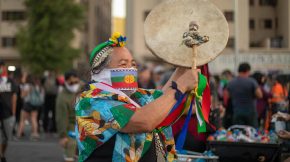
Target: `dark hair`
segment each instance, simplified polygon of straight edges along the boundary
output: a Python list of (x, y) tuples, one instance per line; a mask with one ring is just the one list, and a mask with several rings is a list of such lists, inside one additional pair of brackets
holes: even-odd
[(239, 65), (238, 72), (247, 72), (251, 70), (251, 68), (249, 64), (245, 62), (246, 63), (242, 63)]
[(262, 78), (266, 76), (260, 72), (255, 72), (252, 76), (258, 83), (260, 85), (264, 84), (263, 83), (262, 79), (264, 79)]
[(78, 76), (75, 70), (71, 70), (66, 72), (65, 71), (64, 78), (65, 76), (65, 80), (67, 80), (71, 78), (72, 77), (78, 77)]
[(28, 74), (26, 78), (26, 83), (33, 84), (33, 76), (30, 74)]
[(138, 65), (138, 70), (139, 74), (141, 72), (143, 72), (149, 69), (148, 66), (144, 65), (140, 65), (139, 67)]
[(232, 72), (231, 71), (227, 69), (228, 70), (224, 70), (222, 73), (222, 75), (231, 75), (232, 77)]
[(0, 66), (4, 66), (5, 64), (6, 63), (2, 60), (0, 60)]

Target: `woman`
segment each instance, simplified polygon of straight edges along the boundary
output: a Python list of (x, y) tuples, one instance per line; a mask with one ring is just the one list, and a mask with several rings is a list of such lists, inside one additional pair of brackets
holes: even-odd
[(155, 90), (138, 89), (136, 63), (128, 49), (124, 47), (126, 38), (116, 32), (110, 40), (99, 45), (92, 51), (90, 61), (92, 72), (92, 81), (80, 96), (76, 104), (76, 118), (77, 122), (76, 135), (79, 151), (79, 162), (87, 162), (100, 161), (105, 162), (109, 161), (120, 162), (124, 161), (128, 162), (135, 161), (154, 162), (162, 160), (171, 161), (177, 160), (174, 141), (170, 126), (162, 130), (155, 129), (166, 117), (175, 103), (177, 98), (183, 93), (194, 89), (197, 82), (197, 76), (198, 70), (178, 68), (171, 78), (170, 83), (164, 86), (163, 92)]
[(17, 137), (20, 138), (22, 134), (24, 129), (25, 121), (29, 119), (29, 115), (30, 117), (32, 127), (31, 138), (33, 140), (37, 140), (39, 139), (38, 126), (38, 112), (43, 104), (44, 100), (44, 90), (41, 85), (40, 79), (35, 77), (36, 78), (32, 78), (32, 76), (28, 76), (26, 82), (23, 86), (22, 90), (21, 95), (24, 101), (23, 110), (22, 108), (19, 126), (17, 134)]
[(257, 107), (258, 119), (260, 127), (262, 127), (265, 121), (266, 117), (266, 111), (269, 107), (269, 101), (272, 96), (271, 93), (267, 92), (264, 87), (264, 86), (266, 82), (266, 76), (263, 74), (259, 72), (255, 72), (252, 77), (256, 80), (259, 85), (260, 89), (262, 90), (263, 96), (262, 98), (258, 99), (257, 100), (256, 109)]

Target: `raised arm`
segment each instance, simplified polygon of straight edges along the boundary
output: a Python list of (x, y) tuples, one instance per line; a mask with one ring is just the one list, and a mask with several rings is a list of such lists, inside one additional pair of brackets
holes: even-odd
[(262, 89), (261, 91), (260, 87), (257, 87), (255, 91), (255, 94), (258, 99), (262, 98), (263, 96)]
[[(175, 94), (176, 90), (172, 89), (168, 86), (163, 95), (156, 100), (144, 106), (140, 109), (134, 113), (129, 122), (125, 127), (121, 129), (121, 132), (129, 133), (133, 133), (150, 132), (155, 129), (156, 126), (163, 121), (170, 111), (173, 106), (176, 102), (175, 98)], [(179, 78), (176, 81), (177, 84), (179, 89), (184, 93), (193, 89), (196, 84), (198, 80), (198, 76), (197, 74), (199, 70), (195, 70), (194, 72), (190, 69), (186, 69), (183, 74), (181, 74)]]

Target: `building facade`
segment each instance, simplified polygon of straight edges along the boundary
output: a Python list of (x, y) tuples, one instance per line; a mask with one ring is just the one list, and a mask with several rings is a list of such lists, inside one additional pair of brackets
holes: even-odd
[(19, 61), (19, 52), (15, 49), (16, 45), (16, 35), (18, 31), (21, 26), (25, 25), (26, 21), (26, 10), (24, 4), (24, 0), (0, 0), (0, 59), (6, 61), (7, 65), (12, 65), (19, 66), (20, 62)]
[[(71, 43), (72, 47), (81, 49), (82, 53), (78, 59), (74, 61), (74, 67), (77, 68), (79, 67), (87, 69), (89, 68), (87, 64), (90, 51), (99, 43), (107, 40), (111, 33), (111, 6), (112, 0), (75, 0), (75, 2), (83, 5), (85, 9), (85, 22), (83, 26), (82, 30), (74, 30), (75, 37)], [(11, 65), (21, 67), (21, 61), (19, 53), (16, 48), (16, 43), (21, 43), (16, 41), (16, 35), (20, 28), (22, 26), (26, 24), (27, 17), (26, 16), (26, 9), (24, 3), (25, 0), (0, 0), (0, 59), (5, 61), (7, 65)]]
[[(290, 73), (290, 20), (290, 0), (209, 0), (217, 6), (224, 14), (228, 22), (230, 32), (227, 46), (223, 51), (220, 56), (210, 63), (210, 69), (212, 73), (219, 73), (226, 69), (236, 71), (237, 65), (241, 62), (249, 62), (255, 70), (265, 71), (265, 72), (278, 70), (286, 73)], [(132, 51), (139, 61), (153, 60), (156, 59), (147, 48), (144, 39), (143, 27), (146, 16), (154, 6), (163, 1), (161, 0), (149, 0), (145, 1), (137, 0), (127, 0), (126, 34), (128, 37), (128, 48)]]

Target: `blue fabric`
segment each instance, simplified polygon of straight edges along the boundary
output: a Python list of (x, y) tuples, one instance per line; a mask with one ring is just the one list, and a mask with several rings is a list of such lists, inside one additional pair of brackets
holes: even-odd
[(184, 125), (180, 134), (177, 140), (176, 147), (176, 149), (178, 152), (182, 152), (183, 148), (187, 133), (189, 122), (191, 117), (192, 111), (193, 102), (191, 102), (189, 111), (188, 112)]

